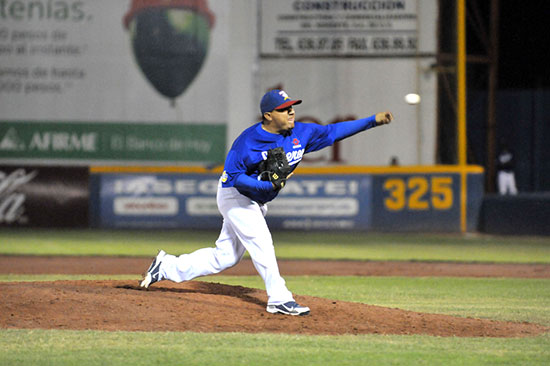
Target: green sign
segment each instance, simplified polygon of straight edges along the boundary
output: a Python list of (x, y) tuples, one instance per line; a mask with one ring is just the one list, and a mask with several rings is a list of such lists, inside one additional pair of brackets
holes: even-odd
[(120, 161), (121, 162), (139, 161), (152, 162), (185, 162), (222, 163), (225, 155), (226, 125), (140, 123), (70, 122), (0, 122), (0, 158), (13, 159), (33, 159), (48, 160), (55, 159)]

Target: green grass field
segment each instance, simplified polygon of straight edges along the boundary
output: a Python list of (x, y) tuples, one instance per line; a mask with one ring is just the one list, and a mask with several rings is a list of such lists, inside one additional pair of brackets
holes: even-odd
[[(145, 333), (45, 330), (5, 330), (0, 330), (0, 365), (203, 365), (212, 364), (235, 365), (502, 365), (546, 365), (550, 363), (550, 333), (536, 337), (503, 339), (487, 338), (447, 338), (424, 336), (317, 336), (223, 333)], [(296, 294), (308, 295), (427, 312), (502, 320), (533, 322), (550, 326), (550, 279), (358, 277), (354, 276), (298, 276), (286, 278), (289, 286)], [(283, 258), (382, 260), (410, 260), (529, 263), (550, 263), (550, 238), (432, 235), (326, 234), (287, 233), (274, 233), (278, 257)], [(91, 255), (135, 255), (151, 257), (160, 247), (177, 254), (212, 245), (216, 238), (216, 232), (183, 232), (33, 231), (3, 230), (0, 234), (0, 254)], [(17, 281), (92, 278), (128, 279), (136, 276), (74, 276), (50, 275), (44, 276), (0, 275), (0, 281)], [(263, 289), (262, 280), (256, 276), (217, 276), (200, 279)]]
[[(300, 232), (275, 232), (273, 236), (277, 252), (278, 258), (309, 259), (396, 260), (486, 262), (535, 263), (550, 263), (550, 238), (542, 237), (498, 237), (474, 235), (464, 236), (448, 235), (394, 234), (377, 234), (363, 233), (343, 234), (327, 232), (310, 233)], [(117, 231), (71, 230), (63, 231), (41, 230), (3, 230), (0, 234), (0, 254), (59, 255), (92, 255), (143, 256), (152, 257), (161, 248), (170, 253), (186, 253), (207, 246), (213, 246), (218, 233), (211, 231), (145, 231), (139, 232)]]

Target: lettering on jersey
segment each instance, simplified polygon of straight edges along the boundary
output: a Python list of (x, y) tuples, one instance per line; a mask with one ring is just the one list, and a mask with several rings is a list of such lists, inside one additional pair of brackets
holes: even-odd
[(299, 163), (302, 159), (305, 149), (301, 149), (299, 150), (295, 150), (286, 154), (287, 160), (288, 160), (290, 165), (293, 165)]
[(293, 145), (293, 149), (300, 148), (301, 148), (301, 145), (299, 139), (295, 138), (292, 141)]
[[(305, 151), (305, 149), (301, 149), (299, 150), (295, 150), (291, 152), (287, 152), (286, 155), (289, 165), (293, 165), (298, 163), (301, 161)], [(263, 151), (261, 154), (263, 160), (267, 160), (267, 151)]]

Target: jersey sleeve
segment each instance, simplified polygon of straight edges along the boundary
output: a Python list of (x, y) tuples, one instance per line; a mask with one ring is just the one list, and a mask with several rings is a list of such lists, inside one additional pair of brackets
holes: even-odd
[(222, 187), (234, 187), (240, 190), (248, 192), (266, 192), (273, 191), (272, 183), (268, 181), (261, 181), (254, 177), (248, 175), (249, 169), (245, 160), (249, 158), (244, 154), (239, 154), (234, 148), (228, 153), (224, 167), (224, 176), (222, 180)]
[(267, 192), (274, 191), (273, 184), (269, 181), (264, 181), (255, 179), (245, 174), (239, 174), (235, 180), (234, 187), (241, 191), (250, 192)]
[(228, 152), (224, 166), (224, 174), (222, 180), (222, 185), (225, 187), (233, 187), (239, 175), (246, 173), (247, 169), (245, 164), (243, 158), (238, 156), (240, 155), (235, 152), (236, 151), (232, 149)]
[(316, 151), (332, 145), (335, 142), (344, 139), (364, 130), (372, 128), (376, 126), (375, 115), (366, 118), (336, 123), (328, 125), (311, 125), (311, 137), (306, 148), (306, 153)]

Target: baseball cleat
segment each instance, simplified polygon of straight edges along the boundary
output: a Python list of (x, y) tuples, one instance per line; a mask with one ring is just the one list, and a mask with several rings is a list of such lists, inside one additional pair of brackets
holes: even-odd
[(290, 301), (283, 304), (273, 305), (268, 304), (266, 308), (267, 312), (275, 314), (275, 313), (279, 313), (289, 315), (293, 315), (293, 316), (297, 315), (301, 316), (310, 314), (310, 308), (300, 305), (294, 301)]
[(162, 258), (167, 254), (161, 249), (151, 264), (144, 277), (140, 284), (140, 287), (148, 288), (152, 284), (162, 280), (163, 279), (160, 274), (159, 269), (160, 271), (160, 266)]

